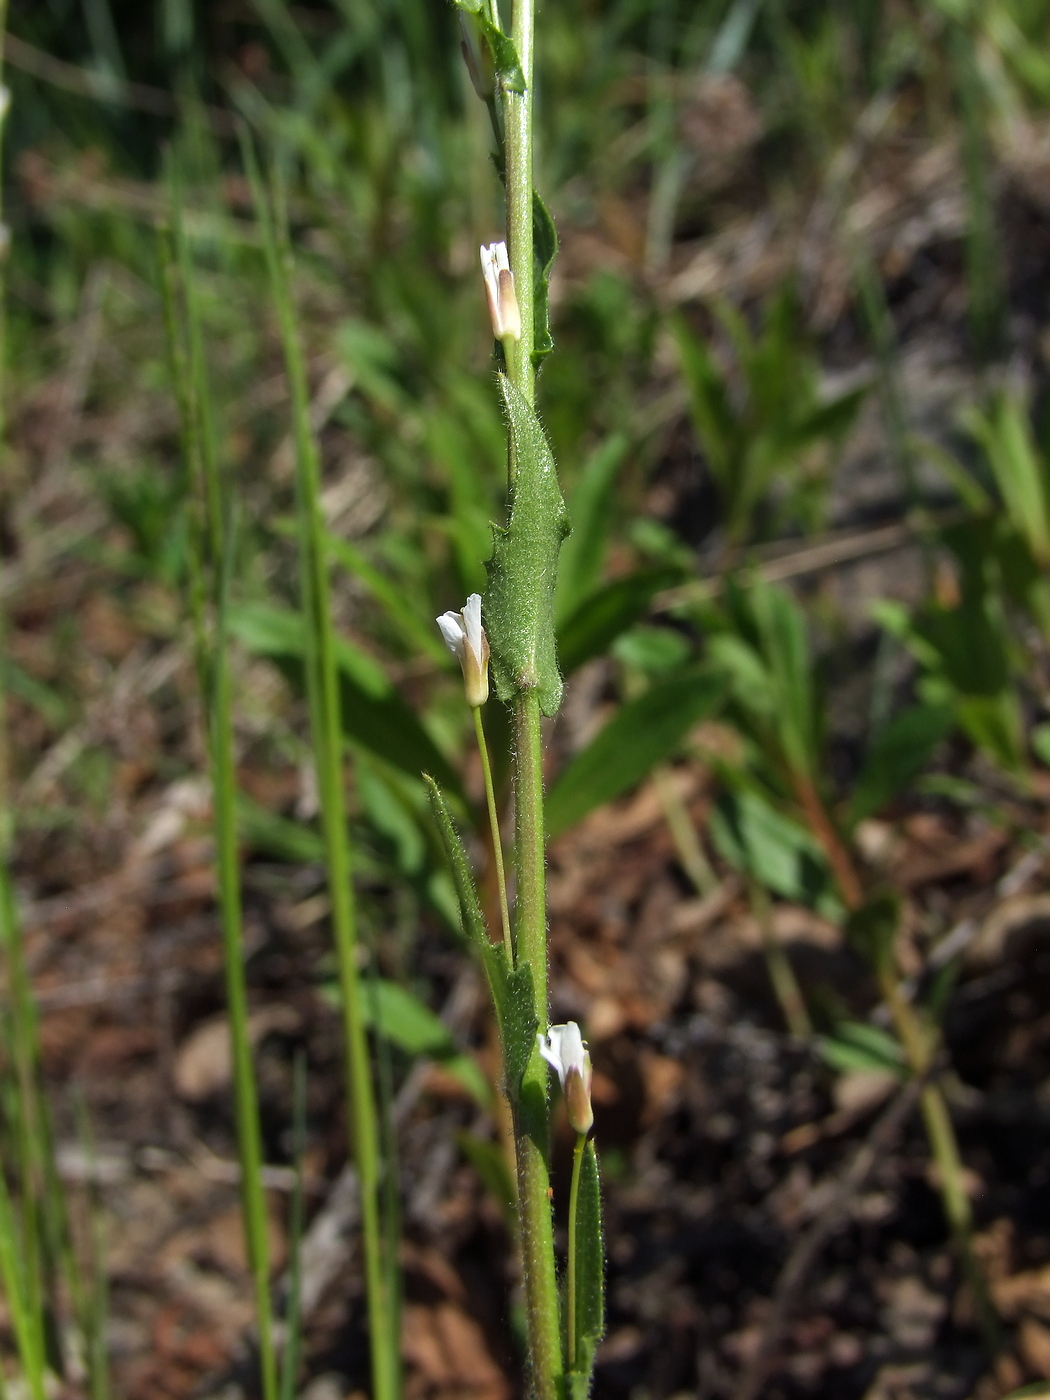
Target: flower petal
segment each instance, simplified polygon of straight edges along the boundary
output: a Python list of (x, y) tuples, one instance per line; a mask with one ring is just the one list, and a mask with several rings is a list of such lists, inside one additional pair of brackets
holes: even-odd
[(448, 611), (436, 619), (444, 641), (449, 650), (458, 658), (462, 658), (465, 635), (461, 614), (452, 611)]
[(475, 657), (480, 663), (482, 659), (483, 643), (481, 612), (482, 600), (480, 595), (475, 593), (469, 596), (463, 610), (462, 616), (467, 644)]

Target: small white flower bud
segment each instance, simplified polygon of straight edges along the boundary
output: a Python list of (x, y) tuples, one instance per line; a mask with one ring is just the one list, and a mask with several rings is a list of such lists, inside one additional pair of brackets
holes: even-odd
[(546, 1036), (537, 1032), (537, 1040), (542, 1057), (557, 1071), (566, 1105), (570, 1124), (578, 1134), (587, 1134), (593, 1125), (593, 1111), (591, 1101), (592, 1070), (590, 1056), (577, 1023), (550, 1026)]
[(459, 661), (463, 675), (466, 700), (470, 707), (477, 708), (486, 703), (489, 691), (488, 676), (489, 646), (481, 618), (481, 596), (473, 593), (468, 599), (461, 613), (450, 611), (435, 619), (446, 645)]
[(519, 341), (521, 337), (521, 320), (517, 301), (513, 274), (510, 270), (506, 243), (501, 241), (480, 248), (481, 262), (494, 335), (501, 341)]

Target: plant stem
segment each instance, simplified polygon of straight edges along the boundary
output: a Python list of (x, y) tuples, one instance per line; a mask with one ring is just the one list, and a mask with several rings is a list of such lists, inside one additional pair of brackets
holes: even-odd
[(749, 894), (752, 911), (760, 926), (767, 970), (789, 1032), (794, 1037), (805, 1040), (812, 1036), (813, 1028), (799, 983), (787, 954), (776, 938), (773, 930), (771, 902), (767, 891), (752, 878), (749, 882)]
[[(561, 1387), (562, 1361), (548, 1166), (548, 1073), (538, 1047), (534, 1044), (514, 1108), (526, 1310), (533, 1390), (538, 1400), (556, 1400)], [(514, 700), (515, 747), (516, 963), (532, 972), (534, 1016), (542, 1030), (548, 1025), (547, 960), (541, 713), (537, 694), (525, 690)], [(532, 359), (534, 332), (532, 127), (534, 11), (533, 0), (514, 0), (512, 36), (525, 82), (522, 94), (503, 89), (509, 258), (521, 320), (521, 338), (508, 364), (509, 378), (530, 406), (535, 402), (535, 377)]]
[(581, 1132), (577, 1137), (574, 1153), (569, 1204), (568, 1227), (568, 1245), (566, 1283), (567, 1331), (566, 1366), (569, 1371), (576, 1370), (576, 1275), (578, 1199), (582, 1165), (587, 1135)]
[(709, 896), (717, 887), (718, 880), (705, 854), (692, 818), (674, 780), (672, 772), (666, 765), (658, 765), (653, 771), (653, 780), (680, 863), (701, 897)]
[(478, 746), (481, 759), (500, 903), (503, 937), (509, 967), (514, 965), (514, 951), (498, 812), (487, 745), (485, 737), (480, 707), (474, 706), (472, 710)]
[(794, 771), (791, 776), (796, 795), (811, 831), (823, 848), (844, 902), (850, 910), (858, 909), (863, 902), (863, 888), (849, 852), (838, 833), (812, 779), (805, 773)]
[[(209, 720), (216, 852), (226, 992), (232, 1050), (236, 1127), (242, 1178), (241, 1183), (242, 1208), (255, 1296), (263, 1400), (278, 1400), (278, 1381), (270, 1291), (269, 1235), (262, 1181), (263, 1156), (257, 1091), (249, 1032), (237, 828), (232, 696), (227, 655), (228, 641), (225, 629), (225, 597), (219, 599), (213, 662), (214, 692)], [(225, 581), (218, 586), (225, 596)]]
[[(957, 1139), (940, 1085), (932, 1082), (922, 1091), (921, 1106), (925, 1130), (938, 1174), (943, 1207), (966, 1280), (971, 1291), (979, 1325), (990, 1356), (995, 1356), (1003, 1349), (999, 1319), (989, 1295), (986, 1280), (973, 1246), (973, 1221), (970, 1203), (963, 1184), (963, 1167)], [(880, 985), (912, 1073), (919, 1078), (927, 1076), (933, 1063), (933, 1043), (921, 1024), (915, 1010), (903, 994), (897, 977), (892, 967), (880, 970)]]
[[(515, 1131), (529, 1348), (536, 1400), (555, 1400), (562, 1369), (548, 1163), (547, 1066), (535, 1044), (523, 1078), (515, 1110)], [(536, 1020), (545, 1029), (548, 1023), (545, 871), (540, 710), (536, 693), (526, 691), (515, 700), (515, 789), (517, 890), (516, 895), (516, 936), (517, 964), (531, 971)]]
[(505, 89), (503, 95), (505, 138), (507, 211), (509, 258), (521, 320), (521, 337), (514, 355), (508, 359), (509, 376), (529, 404), (533, 404), (535, 380), (532, 358), (534, 339), (533, 233), (532, 216), (533, 35), (534, 25), (533, 0), (514, 0), (512, 35), (525, 82), (524, 93), (515, 93)]

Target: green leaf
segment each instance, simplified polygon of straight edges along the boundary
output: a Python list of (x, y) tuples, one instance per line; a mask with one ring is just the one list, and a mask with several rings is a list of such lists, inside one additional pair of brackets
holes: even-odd
[(486, 955), (492, 950), (499, 951), (490, 940), (467, 856), (444, 797), (436, 782), (429, 774), (424, 774), (424, 781), (435, 820), (452, 876), (460, 908), (463, 933), (479, 953)]
[(1026, 538), (1035, 558), (1044, 568), (1050, 565), (1050, 505), (1048, 499), (1046, 464), (1041, 459), (1033, 437), (1027, 411), (1022, 403), (1001, 392), (993, 400), (988, 412), (970, 411), (967, 422), (973, 436), (983, 447), (1007, 512), (1015, 527)]
[(415, 1056), (434, 1056), (457, 1051), (448, 1030), (439, 1017), (412, 993), (399, 984), (386, 979), (364, 978), (363, 1007), (369, 1026), (408, 1054)]
[(510, 968), (502, 945), (490, 942), (466, 853), (442, 794), (431, 778), (425, 775), (431, 805), (450, 867), (460, 905), (463, 929), (482, 961), (487, 977), (500, 1031), (507, 1091), (512, 1102), (517, 1100), (521, 1082), (530, 1058), (539, 1024), (534, 981), (529, 966)]
[[(582, 1162), (577, 1207), (576, 1298), (575, 1316), (576, 1326), (576, 1353), (572, 1360), (570, 1381), (575, 1393), (586, 1395), (592, 1372), (595, 1351), (604, 1331), (604, 1262), (600, 1186), (597, 1160), (593, 1142), (587, 1141)], [(582, 1391), (577, 1389), (580, 1379), (583, 1383)]]
[(888, 1072), (903, 1078), (905, 1067), (901, 1047), (894, 1037), (877, 1027), (862, 1022), (845, 1022), (838, 1026), (833, 1036), (818, 1038), (818, 1051), (831, 1067), (841, 1072), (860, 1070)]
[(725, 681), (706, 668), (694, 667), (654, 684), (646, 693), (624, 705), (589, 744), (571, 760), (550, 790), (546, 810), (547, 831), (553, 836), (568, 828), (592, 809), (615, 798), (642, 780), (654, 765), (670, 756), (694, 724), (713, 713), (725, 696)]
[(523, 692), (536, 691), (544, 715), (553, 716), (561, 703), (562, 683), (557, 664), (553, 611), (553, 600), (560, 546), (569, 528), (552, 453), (535, 412), (505, 375), (498, 376), (505, 402), (511, 441), (512, 479), (507, 527), (494, 527), (494, 552), (488, 564), (489, 584), (484, 610), (492, 656), (492, 670), (499, 698), (507, 703)]
[[(460, 779), (426, 732), (413, 711), (374, 660), (341, 638), (337, 647), (343, 734), (415, 778), (427, 771), (438, 776), (445, 786), (458, 794), (461, 789)], [(305, 684), (304, 661), (306, 641), (302, 616), (293, 610), (264, 604), (244, 604), (229, 607), (228, 628), (253, 654), (273, 659), (298, 688)]]
[(631, 669), (653, 678), (681, 669), (689, 660), (692, 649), (691, 643), (682, 633), (667, 626), (636, 626), (621, 635), (613, 644), (612, 653), (619, 662)]
[(255, 852), (293, 863), (310, 864), (324, 861), (324, 843), (320, 833), (311, 827), (275, 814), (242, 793), (237, 793), (237, 817), (240, 839)]
[(423, 618), (398, 586), (386, 575), (372, 565), (356, 547), (330, 533), (325, 540), (333, 558), (361, 582), (378, 601), (410, 647), (429, 656), (432, 660), (444, 666), (449, 659), (449, 654), (431, 620)]
[(722, 793), (710, 815), (709, 828), (712, 840), (720, 855), (737, 869), (747, 872), (765, 888), (785, 898), (811, 907), (827, 917), (836, 918), (842, 911), (834, 892), (823, 852), (809, 832), (796, 822), (778, 811), (755, 790)]
[[(460, 1051), (441, 1019), (412, 993), (399, 984), (382, 978), (365, 978), (362, 990), (362, 1010), (366, 1026), (412, 1057), (426, 1057), (440, 1062), (445, 1070), (454, 1076), (483, 1108), (491, 1105), (491, 1089), (475, 1060)], [(339, 985), (333, 982), (326, 990), (333, 1000), (339, 1001)]]
[(495, 69), (506, 89), (516, 93), (524, 93), (525, 81), (516, 49), (511, 38), (486, 15), (482, 0), (455, 0), (456, 7), (471, 17), (488, 44)]
[[(393, 848), (398, 870), (408, 878), (420, 875), (425, 863), (426, 845), (415, 813), (394, 781), (394, 774), (382, 771), (381, 765), (369, 755), (360, 753), (355, 772), (357, 791), (365, 817), (372, 828), (386, 839)], [(398, 781), (405, 781), (397, 774)]]
[(933, 751), (954, 726), (951, 707), (918, 704), (896, 717), (876, 739), (867, 755), (850, 799), (849, 818), (851, 825), (880, 810), (921, 773)]
[(632, 626), (647, 612), (655, 594), (681, 581), (681, 571), (673, 567), (661, 567), (637, 572), (613, 581), (589, 597), (558, 627), (559, 654), (566, 674), (571, 674), (587, 661), (604, 653), (616, 638)]
[(1031, 731), (1030, 738), (1031, 747), (1037, 759), (1045, 766), (1050, 767), (1050, 723), (1045, 722), (1035, 726)]
[(617, 432), (605, 440), (592, 454), (585, 465), (569, 499), (569, 514), (573, 531), (562, 549), (556, 595), (556, 608), (559, 624), (572, 614), (599, 586), (609, 533), (610, 519), (617, 478), (626, 456), (629, 440), (626, 434)]
[(456, 1142), (464, 1156), (474, 1169), (482, 1183), (500, 1209), (509, 1232), (514, 1233), (517, 1228), (517, 1194), (515, 1182), (508, 1167), (506, 1154), (500, 1143), (481, 1138), (472, 1133), (463, 1131), (456, 1134)]
[(532, 203), (533, 242), (534, 258), (534, 339), (532, 355), (533, 364), (538, 366), (544, 357), (552, 351), (554, 345), (549, 322), (549, 284), (552, 265), (558, 249), (558, 239), (552, 216), (538, 193), (534, 188)]

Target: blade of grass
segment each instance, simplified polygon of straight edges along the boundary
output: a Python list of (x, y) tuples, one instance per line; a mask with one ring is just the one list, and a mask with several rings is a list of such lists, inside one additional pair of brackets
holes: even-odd
[(284, 222), (275, 218), (270, 192), (264, 187), (254, 150), (246, 139), (244, 156), (260, 225), (292, 398), (304, 621), (307, 643), (308, 696), (343, 1014), (351, 1136), (360, 1185), (374, 1400), (394, 1400), (400, 1392), (399, 1347), (382, 1224), (380, 1149), (375, 1098), (357, 958), (358, 940), (345, 802), (343, 748), (335, 632), (330, 603), (329, 550), (320, 498), (320, 462), (310, 423), (306, 370), (290, 285), (291, 251)]
[(196, 456), (188, 463), (191, 476), (203, 496), (203, 529), (195, 530), (191, 549), (208, 550), (209, 559), (198, 556), (191, 577), (203, 591), (195, 609), (211, 594), (213, 633), (209, 648), (206, 623), (198, 611), (195, 615), (198, 667), (202, 682), (213, 796), (213, 823), (226, 991), (232, 1050), (235, 1112), (245, 1235), (254, 1287), (263, 1400), (278, 1400), (278, 1381), (273, 1332), (267, 1216), (262, 1183), (263, 1157), (257, 1093), (249, 1032), (237, 828), (237, 800), (231, 682), (228, 659), (227, 605), (234, 552), (233, 530), (223, 516), (215, 417), (205, 359), (193, 261), (174, 199), (175, 243), (188, 355), (171, 354), (174, 371), (185, 376), (177, 392), (179, 402), (192, 416), (183, 429), (184, 441)]
[[(26, 1381), (34, 1400), (43, 1400), (47, 1365), (39, 1213), (43, 1197), (43, 1158), (45, 1150), (42, 1108), (38, 1097), (36, 1016), (25, 962), (11, 876), (14, 835), (14, 815), (11, 791), (5, 694), (0, 673), (0, 948), (7, 976), (9, 1051), (13, 1081), (11, 1099), (14, 1144), (23, 1221), (19, 1230), (4, 1171), (0, 1162), (0, 1273)], [(0, 260), (0, 451), (5, 472), (7, 467), (7, 258)], [(0, 0), (0, 81), (2, 85), (8, 9), (6, 0)], [(6, 617), (0, 617), (0, 640), (6, 640)]]
[(285, 1334), (281, 1373), (280, 1400), (294, 1400), (301, 1348), (302, 1315), (301, 1311), (302, 1247), (304, 1208), (303, 1164), (306, 1148), (306, 1067), (304, 1054), (300, 1051), (295, 1058), (293, 1076), (293, 1149), (295, 1168), (295, 1183), (292, 1196), (289, 1226), (289, 1265), (288, 1292), (285, 1319)]

